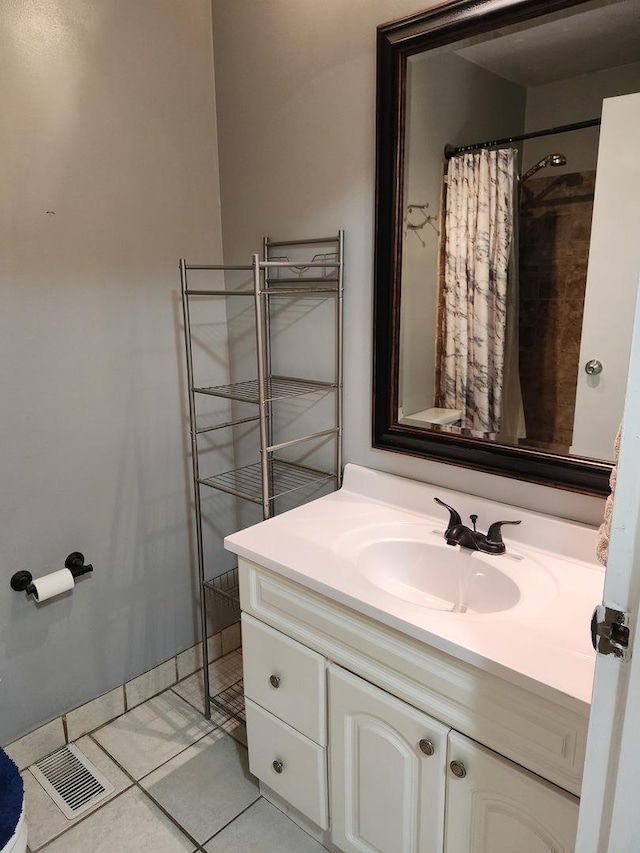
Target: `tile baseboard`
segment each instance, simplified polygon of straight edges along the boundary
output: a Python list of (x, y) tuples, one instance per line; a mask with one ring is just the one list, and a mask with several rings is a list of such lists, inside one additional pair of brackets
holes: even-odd
[[(170, 687), (196, 672), (202, 667), (202, 653), (200, 642), (123, 684), (57, 717), (4, 747), (7, 753), (22, 770), (64, 745), (70, 743), (110, 722), (135, 706)], [(207, 638), (210, 663), (241, 646), (239, 625), (233, 625)]]

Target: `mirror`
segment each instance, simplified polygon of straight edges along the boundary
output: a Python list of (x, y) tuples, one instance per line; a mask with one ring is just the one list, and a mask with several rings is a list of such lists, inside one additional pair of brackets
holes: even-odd
[(640, 91), (640, 0), (460, 0), (378, 28), (378, 84), (376, 243), (374, 311), (374, 446), (594, 494), (607, 494), (614, 437), (622, 416), (637, 279), (615, 292), (610, 322), (604, 315), (612, 282), (587, 275), (603, 99)]

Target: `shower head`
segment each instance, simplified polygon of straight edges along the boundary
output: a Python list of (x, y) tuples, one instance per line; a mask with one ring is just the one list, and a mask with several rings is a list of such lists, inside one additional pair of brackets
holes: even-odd
[(567, 159), (563, 153), (553, 153), (547, 155), (539, 161), (524, 174), (520, 178), (520, 182), (521, 184), (541, 169), (549, 166), (556, 167), (566, 165)]

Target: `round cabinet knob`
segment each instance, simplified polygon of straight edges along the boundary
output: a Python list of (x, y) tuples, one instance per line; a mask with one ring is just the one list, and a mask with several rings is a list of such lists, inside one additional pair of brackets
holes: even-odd
[(427, 739), (421, 739), (418, 745), (422, 753), (428, 756), (432, 756), (434, 754), (435, 750), (433, 743)]
[(270, 685), (275, 689), (279, 688), (281, 681), (280, 677), (278, 675), (272, 674), (269, 679)]
[(274, 760), (272, 764), (273, 768), (276, 773), (280, 774), (283, 772), (284, 766), (283, 762), (279, 760)]
[(598, 359), (592, 359), (587, 361), (584, 368), (585, 372), (589, 375), (596, 375), (600, 374), (603, 370), (603, 365)]
[(466, 768), (462, 762), (452, 761), (450, 764), (450, 768), (453, 774), (458, 778), (464, 778), (467, 774)]

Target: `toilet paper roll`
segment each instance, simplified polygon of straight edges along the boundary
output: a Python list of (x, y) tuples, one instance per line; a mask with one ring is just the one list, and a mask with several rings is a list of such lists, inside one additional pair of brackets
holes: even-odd
[(55, 596), (72, 589), (74, 586), (74, 578), (71, 572), (66, 568), (33, 580), (34, 596), (38, 601), (44, 601)]

